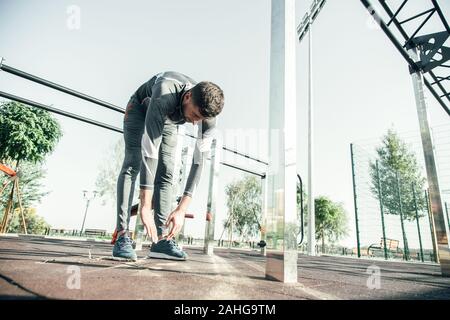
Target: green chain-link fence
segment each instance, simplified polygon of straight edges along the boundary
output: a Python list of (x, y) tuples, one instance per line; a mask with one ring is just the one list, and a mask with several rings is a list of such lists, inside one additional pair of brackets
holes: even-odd
[[(357, 241), (356, 250), (360, 257), (378, 257), (382, 258), (427, 261), (436, 261), (436, 249), (431, 236), (433, 231), (430, 218), (425, 166), (420, 135), (417, 131), (399, 134), (392, 131), (385, 136), (375, 139), (357, 141), (351, 144), (351, 150)], [(443, 125), (432, 129), (440, 188), (443, 201), (444, 213), (448, 225), (448, 205), (450, 193), (450, 125)]]

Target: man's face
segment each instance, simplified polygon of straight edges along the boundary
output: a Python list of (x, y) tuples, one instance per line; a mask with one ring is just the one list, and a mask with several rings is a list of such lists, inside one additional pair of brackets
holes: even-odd
[(182, 104), (184, 116), (185, 117), (187, 122), (193, 123), (194, 125), (198, 122), (206, 118), (201, 114), (198, 106), (194, 104), (194, 102), (192, 98), (192, 94), (189, 90), (185, 95), (183, 99), (183, 106)]

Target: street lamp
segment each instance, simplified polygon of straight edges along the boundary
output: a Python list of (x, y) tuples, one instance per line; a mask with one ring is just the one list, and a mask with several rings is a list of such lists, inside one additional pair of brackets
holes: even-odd
[(90, 202), (92, 200), (96, 197), (98, 192), (97, 191), (89, 192), (87, 190), (83, 190), (83, 196), (86, 201), (86, 207), (83, 221), (82, 226), (80, 232), (80, 236), (82, 235), (84, 227), (87, 214)]

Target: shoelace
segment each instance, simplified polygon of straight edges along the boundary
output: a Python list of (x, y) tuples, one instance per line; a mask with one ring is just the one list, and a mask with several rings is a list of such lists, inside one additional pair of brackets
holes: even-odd
[(175, 247), (180, 250), (179, 246), (177, 244), (173, 238), (169, 240), (169, 243), (173, 245)]
[(127, 237), (123, 237), (118, 241), (119, 243), (120, 248), (123, 248), (128, 245), (132, 245), (132, 241), (131, 238)]

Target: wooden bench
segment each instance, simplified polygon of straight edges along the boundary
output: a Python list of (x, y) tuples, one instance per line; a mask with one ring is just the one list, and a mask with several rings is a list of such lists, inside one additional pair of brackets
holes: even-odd
[(86, 237), (87, 236), (106, 236), (106, 230), (98, 229), (85, 229), (84, 233)]
[[(402, 253), (402, 251), (399, 247), (400, 240), (390, 239), (386, 238), (386, 248), (388, 252), (388, 253), (393, 254)], [(373, 251), (382, 251), (384, 256), (384, 240), (382, 237), (379, 244), (373, 244), (368, 247), (367, 251), (367, 255), (369, 256), (373, 256)]]

